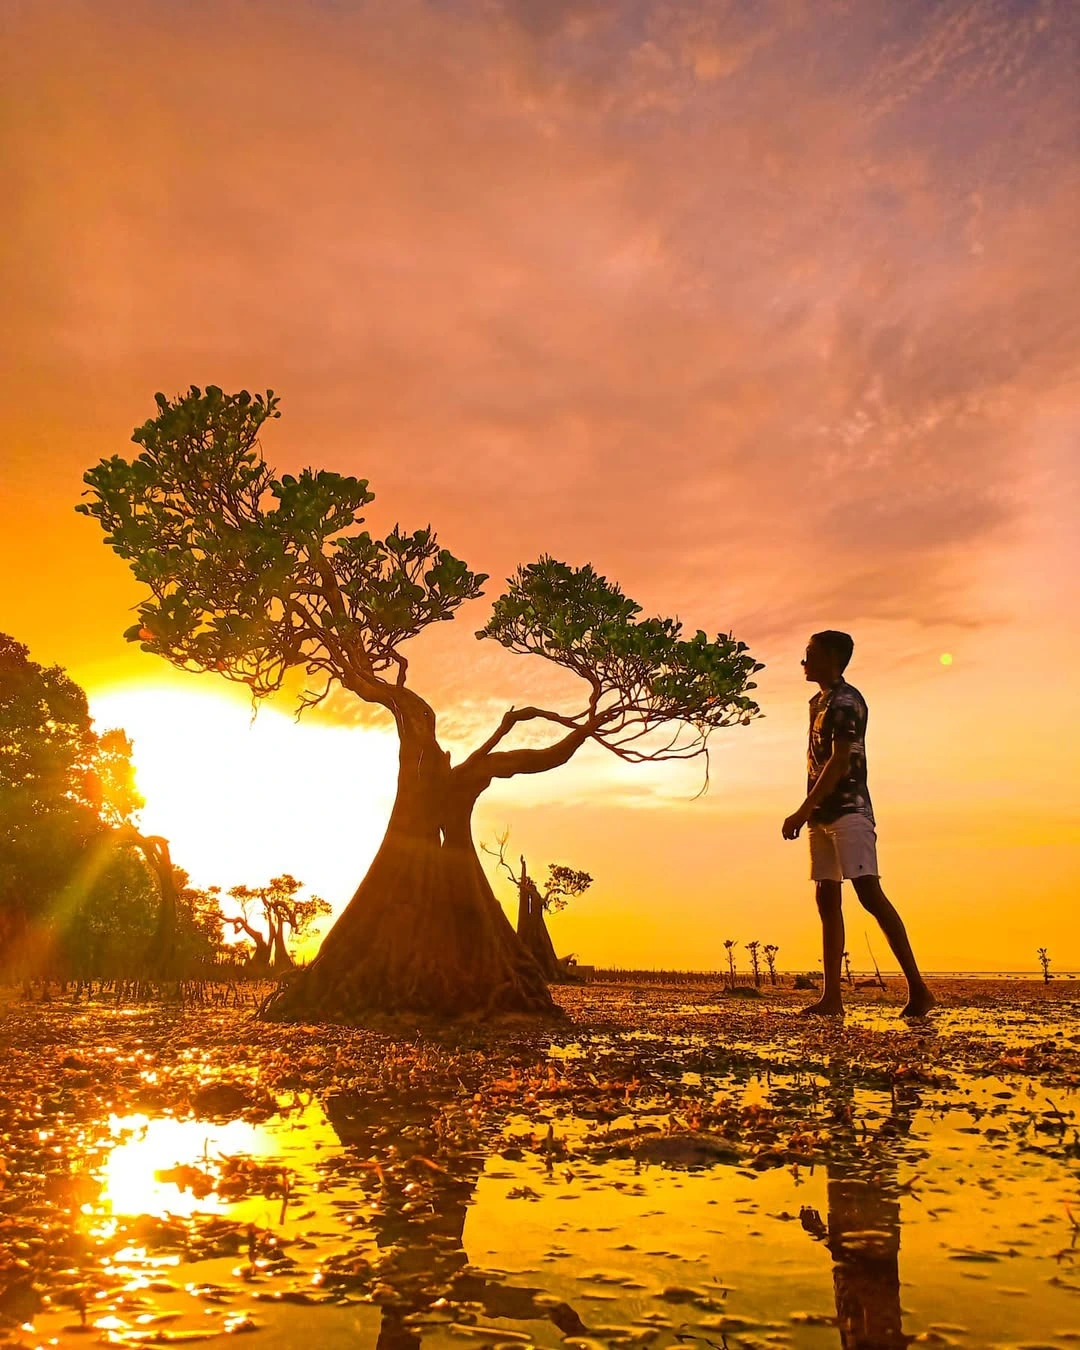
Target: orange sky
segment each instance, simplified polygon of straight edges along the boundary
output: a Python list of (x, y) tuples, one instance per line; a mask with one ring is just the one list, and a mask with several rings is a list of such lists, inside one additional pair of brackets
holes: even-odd
[[(690, 626), (735, 631), (768, 666), (759, 683), (766, 719), (718, 738), (708, 797), (691, 769), (627, 767), (597, 752), (552, 775), (492, 790), (478, 811), (482, 839), (509, 825), (512, 851), (589, 869), (595, 889), (552, 923), (558, 948), (601, 963), (698, 967), (718, 962), (723, 937), (779, 942), (782, 965), (810, 964), (818, 946), (804, 842), (783, 843), (779, 822), (801, 802), (807, 696), (797, 663), (810, 630), (840, 626), (857, 638), (850, 677), (870, 702), (869, 760), (884, 880), (927, 968), (1033, 968), (1041, 944), (1060, 968), (1080, 968), (1077, 641), (1080, 358), (1080, 14), (1071, 1), (934, 3), (663, 0), (386, 0), (382, 3), (43, 3), (7, 6), (0, 55), (2, 218), (0, 361), (0, 626), (85, 684), (102, 715), (131, 724), (152, 822), (201, 881), (256, 883), (284, 866), (342, 903), (371, 853), (388, 792), (389, 747), (340, 704), (333, 724), (279, 725), (272, 709), (246, 742), (247, 710), (210, 678), (180, 677), (120, 639), (139, 591), (92, 523), (73, 514), (83, 470), (104, 454), (131, 453), (130, 429), (153, 413), (152, 393), (197, 383), (278, 390), (284, 410), (263, 448), (282, 473), (309, 463), (370, 478), (373, 528), (433, 523), (448, 546), (495, 580), (542, 552), (597, 565), (651, 612), (676, 613)], [(419, 642), (411, 673), (460, 747), (492, 727), (506, 705), (566, 694), (541, 665), (474, 642), (489, 600)], [(848, 938), (857, 963), (866, 950), (857, 914)]]

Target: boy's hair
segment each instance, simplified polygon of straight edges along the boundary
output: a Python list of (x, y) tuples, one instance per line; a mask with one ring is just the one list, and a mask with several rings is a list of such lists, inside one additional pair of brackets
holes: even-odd
[(840, 672), (843, 673), (851, 659), (854, 648), (853, 638), (849, 634), (836, 630), (825, 630), (813, 634), (811, 640), (827, 650), (835, 656), (839, 663)]

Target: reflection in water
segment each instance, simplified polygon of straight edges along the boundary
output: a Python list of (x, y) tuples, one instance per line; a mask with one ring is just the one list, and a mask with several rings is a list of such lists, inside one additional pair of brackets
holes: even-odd
[[(188, 1217), (197, 1212), (224, 1213), (228, 1205), (212, 1191), (192, 1183), (200, 1161), (214, 1153), (228, 1156), (266, 1150), (265, 1132), (240, 1119), (220, 1125), (194, 1120), (185, 1121), (136, 1115), (109, 1118), (110, 1135), (118, 1141), (104, 1164), (102, 1198), (112, 1214), (120, 1216), (143, 1215)], [(184, 1169), (192, 1175), (185, 1178)]]
[(834, 1260), (833, 1274), (840, 1341), (845, 1350), (897, 1350), (910, 1344), (911, 1338), (903, 1334), (899, 1279), (900, 1203), (882, 1190), (881, 1185), (843, 1175), (837, 1168), (829, 1167), (827, 1244)]
[[(492, 1139), (471, 1122), (472, 1096), (444, 1082), (370, 1083), (260, 1124), (171, 1120), (132, 1115), (110, 1117), (111, 1152), (99, 1172), (115, 1241), (144, 1241), (146, 1247), (111, 1250), (110, 1280), (128, 1279), (160, 1260), (191, 1267), (210, 1257), (240, 1258), (227, 1297), (262, 1301), (275, 1326), (291, 1316), (288, 1304), (325, 1304), (324, 1345), (349, 1345), (357, 1325), (382, 1350), (413, 1350), (458, 1335), (448, 1324), (473, 1322), (473, 1335), (497, 1341), (527, 1336), (536, 1344), (593, 1335), (583, 1322), (620, 1318), (672, 1345), (660, 1328), (673, 1322), (680, 1337), (708, 1341), (727, 1319), (779, 1330), (775, 1300), (797, 1291), (814, 1309), (807, 1343), (847, 1350), (899, 1350), (910, 1345), (900, 1301), (901, 1168), (913, 1157), (909, 1136), (922, 1105), (918, 1086), (899, 1082), (891, 1099), (866, 1084), (865, 1070), (833, 1053), (823, 1094), (819, 1075), (739, 1082), (748, 1107), (812, 1099), (814, 1128), (828, 1127), (830, 1162), (812, 1177), (812, 1204), (799, 1215), (814, 1247), (796, 1223), (768, 1227), (762, 1218), (790, 1219), (791, 1183), (785, 1170), (769, 1168), (752, 1188), (737, 1180), (747, 1169), (666, 1166), (663, 1173), (585, 1145), (564, 1185), (547, 1155), (528, 1147), (491, 1158)], [(505, 1128), (532, 1136), (554, 1115), (561, 1143), (602, 1143), (609, 1125), (575, 1101), (566, 1114), (508, 1115)], [(223, 1222), (158, 1225), (147, 1235), (123, 1216), (225, 1217), (237, 1233), (223, 1235)], [(947, 1317), (956, 1282), (948, 1266), (929, 1299), (937, 1316)], [(906, 1264), (930, 1239), (921, 1216), (902, 1203), (914, 1230), (905, 1236)], [(971, 1206), (949, 1225), (953, 1244), (985, 1223), (984, 1211)], [(659, 1120), (648, 1098), (624, 1122), (647, 1129)], [(508, 1278), (470, 1264), (465, 1239), (475, 1259), (505, 1263), (517, 1272)], [(278, 1179), (289, 1173), (285, 1193), (261, 1189), (259, 1165)], [(248, 1270), (251, 1222), (267, 1240)], [(230, 1191), (236, 1157), (250, 1160), (243, 1187)], [(521, 1196), (525, 1179), (535, 1184), (527, 1206), (502, 1204)], [(835, 1303), (836, 1331), (819, 1327), (830, 1300)], [(278, 1239), (289, 1260), (268, 1264), (266, 1254)], [(738, 1292), (729, 1310), (720, 1275)], [(984, 1176), (986, 1154), (971, 1153), (972, 1165)], [(1044, 1272), (1031, 1268), (1013, 1278), (1031, 1282)], [(766, 1260), (748, 1256), (752, 1237)], [(101, 1311), (128, 1317), (120, 1303)], [(1017, 1201), (1038, 1192), (1027, 1182)]]
[(268, 1192), (257, 1184), (259, 1178), (242, 1174), (246, 1165), (255, 1174), (260, 1166), (279, 1179), (284, 1163), (309, 1164), (313, 1151), (337, 1141), (320, 1106), (309, 1104), (264, 1122), (252, 1123), (239, 1118), (219, 1123), (199, 1119), (181, 1120), (137, 1114), (108, 1117), (108, 1134), (115, 1141), (101, 1169), (101, 1200), (114, 1217), (150, 1216), (186, 1219), (199, 1214), (238, 1215), (238, 1198), (249, 1197), (256, 1203), (245, 1210), (245, 1217), (262, 1223), (268, 1206), (256, 1204), (261, 1193), (264, 1199)]
[[(226, 1124), (133, 1116), (110, 1118), (110, 1132), (117, 1141), (104, 1167), (105, 1198), (113, 1215), (188, 1216), (199, 1212), (238, 1215), (236, 1200), (197, 1183), (218, 1174), (211, 1160), (243, 1154), (269, 1161), (316, 1142), (313, 1136), (345, 1145), (348, 1151), (338, 1183), (350, 1198), (330, 1202), (355, 1207), (359, 1190), (366, 1221), (354, 1229), (359, 1240), (337, 1267), (332, 1258), (325, 1263), (320, 1281), (344, 1291), (361, 1283), (371, 1289), (382, 1314), (377, 1350), (418, 1350), (426, 1330), (458, 1319), (462, 1304), (471, 1305), (479, 1321), (549, 1322), (565, 1337), (589, 1334), (576, 1309), (539, 1288), (512, 1284), (470, 1265), (463, 1241), (466, 1221), (488, 1153), (463, 1119), (433, 1100), (394, 1101), (391, 1096), (336, 1094), (325, 1102), (326, 1115), (304, 1112), (303, 1143), (294, 1135), (300, 1120), (291, 1120), (284, 1141), (280, 1127), (235, 1120)], [(882, 1121), (867, 1152), (861, 1147), (827, 1166), (827, 1221), (811, 1208), (802, 1210), (802, 1226), (831, 1253), (839, 1343), (843, 1350), (899, 1350), (912, 1342), (902, 1329), (899, 1271), (900, 1220), (894, 1145), (909, 1130), (916, 1097), (909, 1092)], [(850, 1121), (853, 1098), (842, 1063), (837, 1065), (828, 1094), (837, 1125)]]
[(429, 1109), (414, 1114), (402, 1110), (391, 1123), (387, 1118), (387, 1103), (337, 1095), (326, 1102), (327, 1114), (341, 1142), (365, 1156), (388, 1149), (404, 1164), (382, 1170), (378, 1196), (369, 1213), (378, 1253), (375, 1265), (382, 1285), (382, 1322), (376, 1350), (413, 1350), (421, 1345), (420, 1326), (453, 1319), (442, 1311), (446, 1302), (476, 1304), (485, 1317), (525, 1321), (550, 1320), (564, 1336), (585, 1334), (587, 1330), (578, 1313), (566, 1303), (547, 1297), (541, 1289), (507, 1285), (470, 1266), (463, 1242), (466, 1215), (486, 1160), (485, 1150), (439, 1150), (439, 1139), (448, 1127), (442, 1114)]
[[(835, 1158), (827, 1167), (828, 1220), (825, 1225), (815, 1210), (803, 1210), (803, 1227), (825, 1243), (832, 1257), (837, 1320), (842, 1350), (899, 1350), (910, 1345), (913, 1338), (903, 1333), (899, 1275), (900, 1215), (897, 1166), (892, 1145), (910, 1132), (913, 1112), (920, 1103), (917, 1088), (894, 1090), (892, 1110), (882, 1122), (870, 1144), (870, 1152), (849, 1159)], [(850, 1125), (854, 1103), (847, 1064), (838, 1056), (831, 1065), (829, 1098), (836, 1122)]]

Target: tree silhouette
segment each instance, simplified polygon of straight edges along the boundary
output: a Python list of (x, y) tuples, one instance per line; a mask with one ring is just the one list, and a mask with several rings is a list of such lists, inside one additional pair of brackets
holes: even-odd
[(770, 976), (770, 981), (773, 986), (777, 984), (775, 963), (779, 948), (777, 944), (765, 944), (762, 950)]
[(1049, 983), (1051, 978), (1049, 973), (1049, 969), (1051, 961), (1048, 954), (1048, 949), (1044, 947), (1040, 947), (1037, 951), (1038, 958), (1041, 966), (1045, 983)]
[(273, 878), (264, 887), (233, 886), (227, 894), (239, 906), (240, 914), (226, 917), (223, 921), (237, 932), (243, 931), (253, 943), (254, 951), (250, 964), (256, 971), (276, 974), (292, 969), (295, 963), (288, 946), (289, 936), (302, 936), (318, 919), (331, 913), (331, 906), (319, 896), (300, 897), (302, 883), (288, 873)]
[(757, 940), (744, 944), (750, 955), (755, 988), (760, 988), (761, 983), (760, 968), (760, 959), (759, 952), (762, 944)]
[(724, 946), (727, 954), (730, 988), (735, 989), (735, 970), (734, 949), (736, 945), (736, 940), (729, 939), (724, 941)]
[(221, 887), (197, 887), (192, 885), (188, 874), (183, 868), (173, 867), (173, 880), (177, 901), (177, 968), (184, 974), (210, 974), (210, 968), (219, 956), (225, 955), (224, 936), (225, 923), (220, 904)]
[(547, 885), (542, 893), (529, 872), (524, 854), (520, 859), (520, 871), (516, 873), (504, 857), (509, 835), (508, 831), (497, 839), (499, 847), (497, 851), (482, 846), (486, 852), (494, 856), (515, 886), (518, 897), (517, 935), (540, 966), (545, 978), (550, 983), (568, 980), (567, 962), (557, 957), (546, 924), (546, 913), (564, 909), (570, 898), (582, 894), (591, 886), (593, 878), (588, 873), (557, 864), (549, 864)]
[(121, 729), (95, 730), (84, 691), (59, 666), (43, 667), (30, 659), (27, 647), (0, 633), (0, 949), (10, 974), (166, 974), (176, 964), (177, 890), (167, 840), (143, 834), (135, 822), (143, 801), (135, 786), (131, 741)]
[[(563, 1338), (588, 1336), (588, 1328), (574, 1307), (543, 1289), (499, 1276), (490, 1276), (470, 1261), (464, 1245), (466, 1223), (486, 1161), (482, 1149), (454, 1146), (442, 1105), (422, 1089), (331, 1094), (325, 1101), (327, 1117), (338, 1138), (354, 1158), (383, 1160), (370, 1178), (379, 1177), (375, 1203), (369, 1208), (374, 1254), (366, 1243), (360, 1261), (394, 1297), (380, 1301), (381, 1324), (375, 1350), (419, 1350), (423, 1337), (416, 1318), (450, 1301), (481, 1309), (485, 1318), (536, 1324), (550, 1321)], [(332, 1288), (339, 1277), (336, 1267), (345, 1266), (347, 1287), (355, 1287), (356, 1260), (347, 1253), (323, 1266), (323, 1279)], [(523, 1334), (514, 1329), (504, 1341)]]
[[(294, 669), (308, 677), (300, 708), (320, 702), (335, 685), (390, 714), (400, 740), (398, 789), (386, 836), (357, 892), (329, 932), (315, 961), (279, 992), (267, 1010), (274, 1018), (353, 1020), (372, 1010), (445, 1014), (554, 1009), (542, 973), (505, 920), (477, 857), (470, 828), (474, 804), (494, 780), (556, 769), (591, 742), (630, 762), (686, 759), (706, 754), (713, 730), (749, 722), (759, 711), (749, 695), (758, 666), (733, 636), (685, 638), (677, 620), (640, 617), (641, 608), (588, 565), (577, 569), (545, 557), (518, 570), (478, 636), (546, 660), (581, 678), (583, 705), (571, 714), (529, 705), (509, 710), (489, 738), (456, 765), (438, 742), (435, 711), (408, 684), (407, 642), (480, 595), (485, 577), (440, 547), (430, 526), (405, 534), (396, 526), (381, 540), (362, 528), (362, 510), (374, 499), (365, 480), (310, 469), (278, 479), (260, 457), (257, 437), (267, 420), (280, 416), (275, 395), (226, 394), (213, 385), (173, 399), (157, 394), (158, 415), (133, 433), (139, 456), (104, 460), (85, 475), (89, 500), (76, 508), (100, 522), (109, 543), (148, 590), (127, 637), (184, 670), (214, 673), (245, 684), (256, 699), (271, 695)], [(509, 746), (510, 736), (522, 729), (551, 733), (547, 743)]]

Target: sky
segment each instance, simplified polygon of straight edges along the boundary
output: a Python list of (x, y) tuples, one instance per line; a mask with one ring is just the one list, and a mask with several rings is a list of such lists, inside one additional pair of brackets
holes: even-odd
[[(542, 553), (598, 567), (651, 612), (745, 640), (759, 661), (762, 720), (717, 734), (707, 795), (697, 765), (629, 766), (591, 750), (557, 773), (493, 788), (477, 808), (480, 841), (510, 828), (510, 855), (588, 869), (595, 885), (551, 924), (557, 949), (598, 965), (701, 968), (720, 964), (724, 938), (778, 942), (782, 967), (810, 967), (820, 948), (804, 839), (783, 842), (779, 824), (803, 800), (807, 688), (797, 664), (811, 631), (841, 627), (857, 642), (848, 676), (870, 703), (868, 756), (883, 881), (927, 969), (1034, 969), (1042, 945), (1059, 969), (1080, 968), (1080, 859), (1077, 509), (1080, 504), (1080, 11), (1071, 0), (430, 0), (90, 3), (9, 0), (0, 14), (0, 295), (0, 626), (85, 685), (99, 723), (129, 728), (151, 825), (199, 881), (254, 884), (287, 867), (340, 907), (375, 850), (393, 789), (393, 746), (384, 727), (344, 699), (297, 726), (287, 704), (251, 710), (217, 677), (182, 676), (121, 639), (141, 591), (90, 521), (74, 514), (83, 472), (104, 455), (135, 453), (130, 430), (153, 414), (153, 393), (209, 384), (278, 391), (283, 415), (262, 440), (279, 473), (311, 464), (371, 480), (370, 527), (433, 525), (446, 546), (492, 578), (484, 599), (416, 643), (410, 673), (456, 754), (484, 737), (509, 705), (550, 699), (573, 711), (580, 695), (540, 663), (473, 640), (505, 576)], [(848, 944), (858, 965), (869, 939), (885, 967), (884, 943), (851, 909)]]

